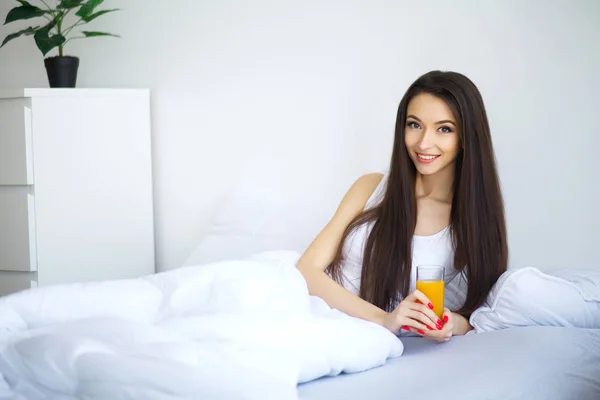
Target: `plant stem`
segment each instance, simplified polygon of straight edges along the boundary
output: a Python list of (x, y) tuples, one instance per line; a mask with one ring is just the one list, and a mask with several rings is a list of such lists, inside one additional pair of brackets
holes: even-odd
[(47, 1), (41, 0), (40, 0), (46, 7), (48, 10), (52, 10), (52, 8), (45, 2)]
[(79, 23), (83, 20), (80, 18), (75, 24), (64, 30), (64, 34), (62, 34), (66, 37), (72, 30), (73, 29), (78, 26), (82, 25), (84, 25)]
[(56, 15), (56, 10), (49, 6), (47, 2), (43, 0), (40, 0), (44, 5), (53, 17)]
[(84, 39), (87, 37), (85, 36), (76, 36), (78, 37), (73, 37), (66, 40), (63, 44), (63, 46), (65, 45), (72, 40), (80, 39)]
[[(63, 17), (59, 17), (57, 23), (57, 33), (58, 35), (62, 35), (62, 26), (63, 20), (66, 15), (66, 13), (61, 16)], [(59, 54), (60, 57), (64, 56), (63, 55), (63, 50), (64, 42), (63, 44), (58, 46)]]

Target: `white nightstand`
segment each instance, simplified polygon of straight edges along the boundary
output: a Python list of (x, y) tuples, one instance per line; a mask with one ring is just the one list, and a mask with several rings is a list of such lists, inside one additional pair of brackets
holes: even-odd
[(22, 89), (11, 91), (0, 91), (0, 295), (38, 286), (84, 281), (140, 277), (155, 272), (150, 110), (150, 94), (148, 90), (111, 89)]

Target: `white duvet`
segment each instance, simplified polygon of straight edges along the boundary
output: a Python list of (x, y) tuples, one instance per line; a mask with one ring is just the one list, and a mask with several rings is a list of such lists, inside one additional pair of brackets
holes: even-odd
[(140, 279), (64, 285), (30, 290), (0, 299), (0, 399), (209, 399), (296, 399), (296, 384), (327, 375), (361, 371), (381, 365), (389, 358), (400, 356), (403, 350), (402, 342), (394, 335), (378, 325), (350, 317), (330, 308), (320, 299), (309, 296), (305, 282), (290, 258), (286, 261), (255, 258), (183, 268)]
[[(331, 309), (321, 300), (309, 295), (304, 279), (294, 266), (299, 254), (291, 252), (268, 252), (243, 260), (192, 266), (139, 279), (63, 285), (26, 291), (0, 299), (0, 399), (112, 399), (297, 399), (296, 385), (322, 376), (362, 371), (384, 364), (387, 359), (400, 356), (403, 351), (402, 341), (386, 329)], [(546, 274), (532, 267), (507, 271), (496, 284), (484, 304), (471, 315), (472, 334), (496, 330), (536, 325), (599, 329), (600, 325), (600, 272), (567, 270)], [(447, 299), (459, 303), (465, 288), (459, 280), (448, 287)]]

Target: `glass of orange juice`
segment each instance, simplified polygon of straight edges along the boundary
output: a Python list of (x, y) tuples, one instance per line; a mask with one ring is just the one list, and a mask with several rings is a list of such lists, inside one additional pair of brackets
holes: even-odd
[(433, 310), (440, 320), (443, 316), (444, 306), (444, 267), (435, 265), (419, 265), (417, 268), (417, 272), (416, 289), (424, 293), (431, 302), (433, 306)]

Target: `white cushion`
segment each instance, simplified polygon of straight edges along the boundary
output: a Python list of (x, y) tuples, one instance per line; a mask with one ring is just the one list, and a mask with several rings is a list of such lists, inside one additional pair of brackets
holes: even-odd
[(280, 250), (276, 250), (274, 251), (269, 251), (253, 254), (245, 259), (247, 260), (270, 265), (275, 267), (294, 266), (296, 265), (301, 255), (300, 253), (294, 251)]
[(492, 289), (484, 305), (477, 310), (471, 315), (470, 322), (477, 332), (482, 332), (515, 327), (532, 326), (555, 326), (585, 328), (600, 328), (600, 272), (591, 270), (562, 270), (549, 273), (544, 273), (537, 269), (528, 267), (528, 268), (510, 270), (504, 273)]
[(278, 185), (275, 179), (267, 182), (254, 179), (242, 182), (234, 187), (218, 210), (211, 227), (183, 264), (185, 266), (200, 265), (214, 262), (243, 259), (253, 254), (276, 250), (284, 250), (302, 253), (325, 225), (335, 210), (329, 204), (324, 204), (321, 199), (300, 194), (301, 188), (287, 189)]

